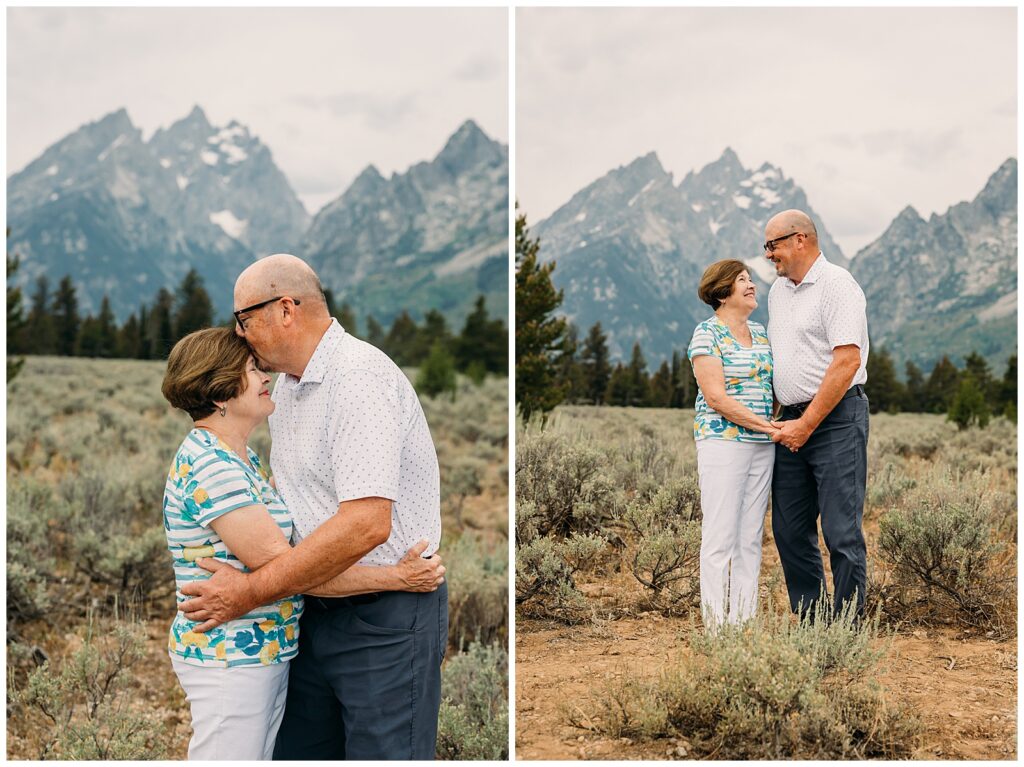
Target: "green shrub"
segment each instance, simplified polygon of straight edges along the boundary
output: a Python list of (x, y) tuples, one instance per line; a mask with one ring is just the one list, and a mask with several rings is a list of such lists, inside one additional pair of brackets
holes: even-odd
[(436, 397), (443, 393), (449, 393), (454, 400), (456, 392), (456, 376), (453, 356), (440, 341), (435, 341), (431, 348), (429, 355), (420, 369), (415, 382), (417, 391), (431, 397)]
[(130, 702), (137, 693), (132, 687), (132, 667), (143, 658), (144, 632), (141, 625), (115, 621), (101, 627), (91, 619), (81, 646), (57, 668), (48, 661), (31, 673), (24, 687), (12, 691), (11, 705), (33, 711), (43, 725), (39, 732), (39, 759), (107, 760), (160, 759), (163, 755), (163, 725), (150, 716), (130, 710)]
[(1007, 601), (1007, 579), (997, 577), (990, 566), (1001, 545), (991, 539), (989, 525), (978, 505), (971, 506), (956, 499), (930, 497), (892, 510), (882, 517), (879, 550), (882, 559), (892, 567), (895, 583), (885, 596), (886, 609), (890, 612), (896, 609), (900, 618), (918, 618), (926, 620), (952, 615), (971, 625), (988, 625), (997, 620), (1000, 608)]
[(664, 487), (648, 500), (638, 498), (629, 503), (622, 519), (632, 532), (629, 559), (629, 567), (636, 580), (646, 588), (651, 606), (667, 614), (686, 612), (699, 604), (699, 567), (701, 536), (700, 510), (696, 482), (684, 480), (672, 486)]
[(517, 503), (515, 593), (516, 604), (524, 607), (526, 612), (534, 616), (553, 618), (570, 624), (579, 622), (589, 617), (586, 600), (576, 587), (574, 574), (588, 565), (606, 548), (606, 541), (598, 535), (574, 533), (566, 539), (538, 535), (535, 521), (538, 515), (533, 504), (527, 502)]
[(487, 644), (497, 643), (507, 644), (508, 636), (508, 559), (506, 546), (487, 547), (479, 535), (468, 533), (462, 535), (452, 546), (442, 548), (447, 566), (446, 576), (449, 584), (449, 646), (457, 651), (465, 649), (472, 642)]
[(920, 724), (906, 711), (889, 703), (872, 675), (880, 653), (871, 648), (877, 637), (877, 622), (869, 621), (855, 627), (850, 612), (833, 622), (819, 612), (818, 620), (789, 623), (788, 616), (778, 619), (759, 617), (740, 626), (727, 624), (713, 635), (695, 632), (690, 637), (693, 655), (673, 664), (653, 679), (624, 674), (598, 692), (585, 712), (578, 707), (567, 712), (570, 721), (615, 737), (627, 736), (648, 739), (682, 737), (684, 750), (695, 758), (744, 759), (837, 759), (898, 758), (912, 755)]
[(51, 541), (51, 521), (56, 510), (52, 490), (43, 483), (14, 477), (8, 486), (7, 523), (7, 613), (8, 627), (17, 622), (24, 622), (45, 616), (51, 608), (51, 602), (46, 588), (55, 576), (56, 562), (54, 555), (56, 548)]
[(442, 677), (442, 702), (438, 718), (437, 758), (448, 760), (507, 760), (509, 755), (508, 676), (508, 655), (501, 646), (472, 643), (466, 651), (447, 660)]
[[(538, 536), (567, 536), (574, 532), (585, 533), (599, 533), (604, 525), (612, 516), (618, 497), (615, 487), (606, 475), (606, 465), (601, 453), (583, 444), (550, 432), (527, 431), (518, 439), (516, 453), (516, 502), (531, 504), (531, 522)], [(519, 536), (517, 516), (517, 541)]]

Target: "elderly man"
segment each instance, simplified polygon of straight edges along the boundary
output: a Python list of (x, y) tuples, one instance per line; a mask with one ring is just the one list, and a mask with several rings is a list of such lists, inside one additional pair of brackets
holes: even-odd
[[(292, 515), (298, 543), (288, 552), (247, 576), (230, 567), (207, 566), (215, 575), (182, 591), (199, 597), (182, 605), (187, 617), (204, 622), (201, 631), (277, 598), (306, 591), (356, 563), (383, 565), (396, 562), (423, 538), (431, 555), (440, 542), (439, 474), (436, 453), (418, 398), (405, 375), (382, 351), (349, 335), (329, 314), (319, 280), (311, 268), (293, 255), (277, 254), (254, 263), (239, 276), (234, 291), (236, 327), (266, 368), (282, 372), (274, 388), (275, 413), (269, 418), (272, 440), (271, 463), (277, 486)], [(307, 596), (299, 634), (300, 651), (291, 666), (286, 710), (274, 753), (274, 759), (430, 759), (434, 757), (440, 694), (440, 667), (447, 641), (447, 592), (444, 585), (431, 593), (385, 592), (335, 599)]]
[(868, 434), (868, 404), (864, 389), (868, 343), (865, 296), (848, 271), (828, 262), (820, 250), (815, 226), (805, 212), (790, 209), (773, 217), (766, 226), (764, 249), (778, 276), (770, 289), (768, 334), (774, 357), (774, 392), (783, 408), (778, 431), (772, 487), (772, 524), (793, 611), (805, 615), (813, 611), (820, 596), (827, 593), (818, 536), (817, 517), (829, 552), (833, 581), (834, 610), (838, 612), (855, 599), (857, 616), (862, 612), (866, 580), (866, 548), (861, 526), (866, 485), (866, 450)]

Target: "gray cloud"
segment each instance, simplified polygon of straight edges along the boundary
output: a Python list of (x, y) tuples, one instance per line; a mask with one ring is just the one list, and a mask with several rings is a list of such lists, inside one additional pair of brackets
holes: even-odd
[(802, 186), (845, 252), (855, 252), (867, 236), (878, 236), (900, 209), (912, 203), (924, 216), (974, 196), (987, 176), (1016, 151), (1016, 10), (1011, 8), (528, 8), (517, 11), (517, 197), (534, 222), (548, 215), (586, 184), (653, 148), (676, 179), (716, 159), (730, 145), (749, 168), (770, 161)]

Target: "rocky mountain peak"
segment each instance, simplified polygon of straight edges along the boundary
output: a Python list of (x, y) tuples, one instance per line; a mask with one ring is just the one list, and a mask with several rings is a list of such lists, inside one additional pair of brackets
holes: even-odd
[(448, 140), (443, 148), (434, 160), (434, 164), (442, 167), (456, 175), (474, 167), (484, 165), (489, 166), (499, 164), (504, 157), (501, 145), (487, 136), (472, 119), (464, 122)]

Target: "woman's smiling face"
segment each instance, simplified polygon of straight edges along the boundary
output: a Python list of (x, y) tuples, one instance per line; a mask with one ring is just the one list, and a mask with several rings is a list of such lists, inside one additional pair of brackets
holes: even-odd
[(751, 312), (758, 307), (756, 296), (756, 286), (747, 270), (740, 272), (733, 284), (731, 294), (720, 302), (724, 307), (738, 309), (742, 308)]

